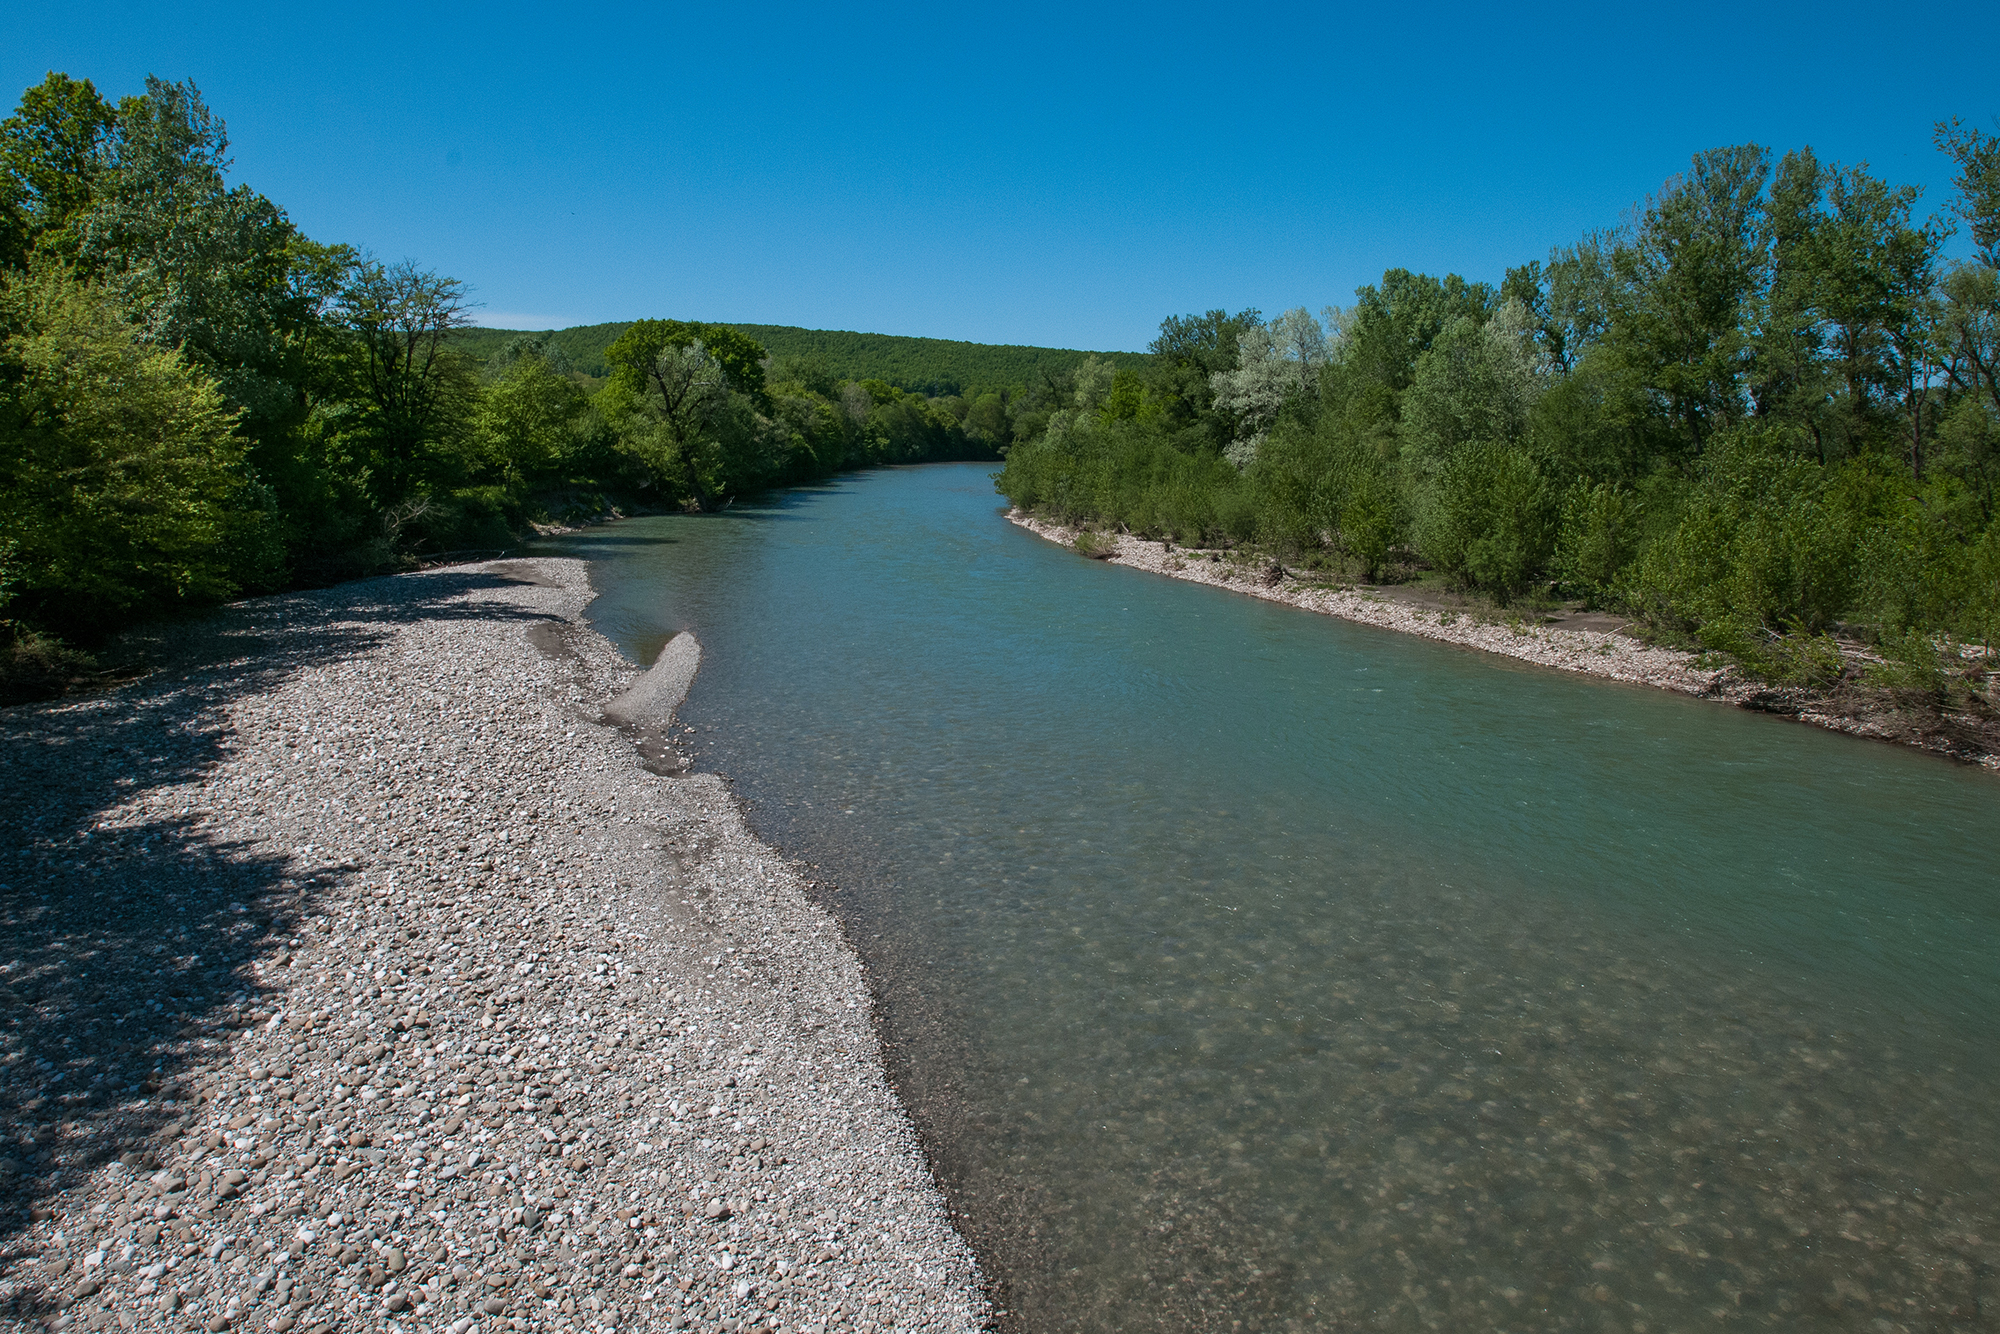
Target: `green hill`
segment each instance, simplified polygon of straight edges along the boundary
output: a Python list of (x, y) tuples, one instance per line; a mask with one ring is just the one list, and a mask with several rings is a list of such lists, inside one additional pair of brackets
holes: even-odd
[[(881, 379), (904, 390), (934, 395), (1027, 384), (1045, 369), (1066, 371), (1091, 353), (1081, 350), (1012, 345), (992, 345), (930, 338), (738, 323), (730, 326), (758, 340), (774, 358), (817, 355), (836, 379)], [(614, 322), (539, 333), (550, 345), (560, 349), (577, 369), (600, 378), (608, 372), (602, 353), (630, 324)], [(461, 332), (457, 346), (475, 360), (484, 361), (526, 331), (476, 328)], [(1135, 368), (1147, 359), (1144, 353), (1102, 352), (1095, 355)]]

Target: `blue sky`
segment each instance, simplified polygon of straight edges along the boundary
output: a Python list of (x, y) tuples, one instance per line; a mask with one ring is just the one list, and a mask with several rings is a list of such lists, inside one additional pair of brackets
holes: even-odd
[(73, 3), (0, 18), (0, 66), (12, 96), (52, 68), (92, 79), (107, 96), (138, 91), (146, 74), (193, 79), (230, 126), (237, 176), (282, 204), (310, 235), (416, 261), (471, 283), (488, 324), (533, 328), (654, 315), (1095, 348), (1142, 349), (1169, 312), (1341, 303), (1391, 265), (1483, 279), (1616, 219), (1703, 148), (1744, 141), (1799, 146), (1926, 188), (1924, 208), (1943, 209), (1951, 175), (1929, 142), (1933, 121), (1958, 115), (1990, 131), (2000, 110), (1989, 1), (1894, 10), (1840, 4), (1739, 6), (1047, 6), (185, 5)]

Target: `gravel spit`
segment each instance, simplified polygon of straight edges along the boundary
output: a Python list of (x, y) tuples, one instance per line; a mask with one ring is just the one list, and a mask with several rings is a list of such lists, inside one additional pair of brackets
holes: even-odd
[(882, 1069), (862, 966), (792, 865), (753, 838), (720, 778), (686, 772), (657, 716), (606, 724), (605, 708), (638, 674), (580, 618), (591, 592), (581, 561), (544, 559), (466, 566), (241, 603), (152, 647), (173, 665), (103, 696), (0, 711), (8, 769), (0, 810), (13, 834), (0, 849), (0, 1233), (0, 1324), (52, 1329), (473, 1330), (965, 1331), (990, 1321), (978, 1275)]

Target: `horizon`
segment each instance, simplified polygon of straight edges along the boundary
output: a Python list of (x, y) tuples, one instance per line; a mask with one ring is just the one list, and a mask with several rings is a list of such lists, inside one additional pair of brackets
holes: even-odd
[(1101, 11), (781, 8), (751, 29), (729, 14), (614, 10), (577, 29), (514, 22), (512, 11), (363, 8), (335, 29), (307, 15), (221, 3), (194, 16), (96, 3), (17, 16), (1, 68), (20, 91), (59, 69), (117, 98), (158, 77), (193, 80), (231, 131), (234, 177), (281, 205), (309, 236), (420, 264), (468, 283), (485, 326), (544, 330), (610, 322), (632, 311), (686, 318), (726, 309), (729, 321), (1015, 346), (1142, 351), (1163, 317), (1200, 311), (1338, 306), (1394, 266), (1488, 282), (1626, 214), (1707, 148), (1753, 141), (1780, 153), (1800, 146), (1924, 190), (1921, 215), (1946, 208), (1951, 170), (1930, 143), (1934, 122), (1955, 117), (1989, 129), (2000, 93), (1980, 43), (1947, 40), (1985, 17), (1968, 3), (1930, 13), (1923, 80), (1890, 78), (1861, 6), (1683, 10), (1666, 38), (1647, 17), (1556, 6), (1530, 20), (1462, 6), (1409, 20), (1296, 8), (1232, 27), (1193, 10), (1137, 24)]

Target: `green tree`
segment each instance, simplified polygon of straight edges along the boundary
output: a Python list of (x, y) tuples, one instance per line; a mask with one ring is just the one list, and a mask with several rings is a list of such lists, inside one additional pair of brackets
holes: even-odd
[(182, 603), (214, 601), (250, 587), (270, 586), (280, 560), (265, 494), (249, 478), (233, 412), (214, 383), (174, 353), (141, 340), (113, 294), (52, 260), (0, 279), (0, 316), (6, 335), (0, 354), (0, 473), (0, 527), (12, 542), (15, 592), (30, 621), (66, 634), (98, 639), (126, 616)]
[(379, 506), (386, 508), (403, 502), (438, 473), (447, 472), (475, 404), (476, 387), (467, 361), (450, 346), (452, 333), (471, 324), (470, 308), (464, 284), (404, 261), (390, 266), (366, 259), (355, 263), (338, 297), (336, 314), (345, 335), (340, 360), (346, 391), (359, 410), (337, 416), (341, 456)]
[(699, 343), (726, 379), (728, 387), (759, 402), (765, 393), (765, 350), (757, 341), (727, 326), (675, 320), (646, 319), (633, 322), (606, 350), (604, 355), (614, 377), (636, 392), (644, 384), (662, 352), (669, 347), (684, 347)]
[(102, 138), (115, 121), (114, 113), (90, 82), (52, 71), (42, 83), (25, 91), (16, 112), (0, 125), (0, 250), (0, 264), (25, 264), (30, 247), (39, 243), (59, 254), (74, 254), (74, 238), (69, 235), (69, 224), (91, 202), (99, 169)]
[(1951, 158), (1958, 171), (1955, 181), (1959, 193), (1952, 210), (1969, 224), (1978, 262), (1989, 268), (2000, 269), (2000, 137), (1982, 133), (1955, 119), (1935, 125), (1935, 143)]
[(301, 413), (312, 351), (350, 254), (312, 246), (275, 204), (246, 186), (228, 186), (227, 126), (207, 108), (193, 84), (148, 79), (146, 94), (121, 99), (110, 131), (105, 135), (90, 202), (72, 219), (78, 263), (110, 284), (155, 344), (180, 349), (217, 379), (230, 400), (246, 409), (246, 426), (257, 436), (290, 428)]
[(1635, 235), (1615, 252), (1612, 263), (1620, 283), (1608, 338), (1660, 400), (1673, 448), (1686, 459), (1698, 456), (1713, 433), (1742, 417), (1751, 321), (1764, 279), (1761, 194), (1769, 169), (1769, 152), (1753, 144), (1699, 153), (1686, 174), (1669, 183), (1647, 208)]
[(1529, 313), (1517, 302), (1507, 308), (1514, 318), (1480, 322), (1464, 315), (1451, 320), (1419, 358), (1409, 387), (1403, 397), (1402, 415), (1406, 457), (1420, 466), (1442, 465), (1472, 443), (1509, 443), (1521, 437), (1538, 388), (1526, 325)]
[(1481, 441), (1460, 450), (1428, 481), (1418, 507), (1416, 533), (1419, 551), (1439, 568), (1492, 595), (1503, 605), (1528, 588), (1547, 566), (1557, 537), (1557, 504), (1547, 480), (1530, 454), (1505, 444)]
[(1454, 273), (1441, 280), (1399, 268), (1385, 272), (1380, 284), (1357, 288), (1357, 301), (1350, 314), (1344, 358), (1351, 369), (1373, 394), (1395, 402), (1412, 381), (1418, 361), (1447, 326), (1462, 318), (1482, 325), (1496, 306), (1496, 294), (1488, 284), (1468, 282)]
[(1261, 312), (1247, 308), (1232, 315), (1220, 308), (1199, 315), (1169, 316), (1160, 323), (1158, 336), (1149, 344), (1150, 364), (1147, 372), (1154, 398), (1160, 403), (1169, 429), (1193, 429), (1195, 438), (1219, 450), (1230, 440), (1232, 422), (1214, 411), (1214, 377), (1237, 368), (1241, 334), (1262, 324)]
[(656, 477), (678, 479), (701, 510), (713, 507), (712, 483), (723, 459), (718, 427), (729, 403), (730, 379), (721, 362), (710, 354), (701, 340), (662, 341), (650, 349), (650, 361), (638, 364), (632, 359), (649, 349), (637, 341), (621, 347), (622, 339), (606, 354), (616, 373), (608, 400), (625, 419), (624, 446), (647, 466)]
[(516, 356), (499, 377), (482, 392), (473, 425), (479, 460), (510, 484), (544, 482), (560, 476), (585, 446), (585, 430), (592, 411), (587, 392), (538, 353)]

